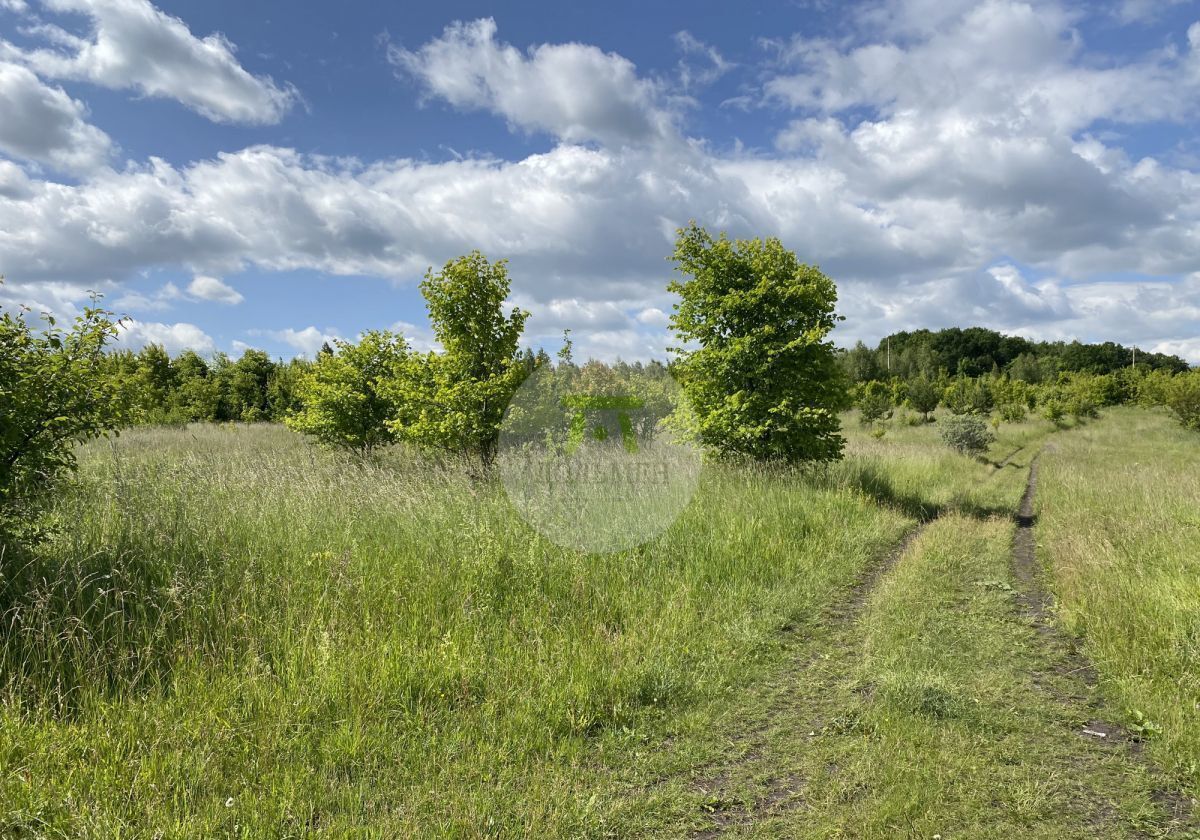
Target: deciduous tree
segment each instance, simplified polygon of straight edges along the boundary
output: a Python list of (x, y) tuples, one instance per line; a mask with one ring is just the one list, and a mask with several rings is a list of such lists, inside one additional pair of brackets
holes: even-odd
[(828, 334), (840, 318), (835, 314), (836, 292), (834, 282), (816, 268), (804, 264), (776, 238), (731, 241), (723, 234), (716, 239), (694, 223), (679, 231), (673, 257), (677, 271), (687, 279), (673, 281), (668, 288), (681, 297), (670, 322), (678, 339), (676, 372), (696, 418), (694, 431), (700, 442), (718, 452), (790, 461), (840, 458), (843, 445), (837, 412), (846, 405), (846, 390)]

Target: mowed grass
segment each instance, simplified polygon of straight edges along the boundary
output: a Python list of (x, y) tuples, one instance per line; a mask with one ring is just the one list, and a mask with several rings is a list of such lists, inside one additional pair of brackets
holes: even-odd
[(1058, 614), (1065, 627), (1082, 639), (1083, 650), (1096, 665), (1104, 694), (1122, 721), (1147, 737), (1151, 753), (1192, 795), (1200, 797), (1200, 435), (1183, 429), (1168, 414), (1113, 408), (1104, 421), (1060, 438), (1042, 460), (1037, 512), (1038, 550), (1057, 597)]
[[(79, 481), (55, 501), (53, 537), (28, 558), (5, 557), (0, 722), (0, 836), (547, 836), (678, 835), (706, 814), (694, 788), (671, 780), (721, 756), (727, 726), (751, 713), (751, 686), (769, 684), (795, 659), (797, 637), (832, 662), (858, 664), (858, 641), (830, 639), (822, 618), (917, 521), (941, 513), (981, 523), (1012, 514), (1030, 457), (1052, 428), (1040, 420), (1004, 427), (987, 460), (969, 460), (942, 447), (934, 427), (892, 423), (881, 440), (851, 420), (845, 461), (810, 471), (709, 464), (690, 507), (658, 541), (617, 555), (590, 555), (563, 549), (539, 537), (515, 514), (497, 483), (473, 481), (462, 468), (395, 451), (379, 466), (357, 467), (271, 426), (136, 430), (83, 449)], [(824, 826), (846, 825), (875, 809), (839, 812), (829, 798)], [(862, 786), (901, 772), (899, 752)], [(977, 595), (975, 572), (945, 582)], [(950, 685), (957, 698), (981, 694), (969, 681)], [(1138, 789), (1120, 800), (1136, 813)], [(894, 811), (894, 797), (865, 799)], [(926, 757), (935, 774), (945, 748)], [(976, 787), (1001, 778), (980, 770)], [(900, 824), (881, 813), (879, 829)]]

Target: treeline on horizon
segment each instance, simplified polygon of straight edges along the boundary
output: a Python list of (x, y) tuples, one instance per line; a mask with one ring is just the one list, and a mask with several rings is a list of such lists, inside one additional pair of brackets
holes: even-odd
[[(220, 351), (207, 358), (190, 349), (172, 357), (160, 344), (149, 344), (137, 351), (118, 349), (107, 354), (103, 363), (106, 383), (125, 425), (173, 425), (191, 422), (282, 422), (304, 407), (303, 383), (323, 357), (332, 357), (344, 346), (355, 346), (348, 342), (339, 342), (336, 348), (324, 343), (315, 360), (299, 357), (287, 361), (271, 358), (265, 351), (247, 348), (237, 360)], [(659, 360), (607, 363), (593, 359), (576, 366), (569, 350), (559, 354), (558, 365), (575, 366), (586, 379), (604, 378), (608, 373), (620, 380), (668, 373), (669, 366)], [(555, 364), (545, 350), (522, 349), (519, 363), (526, 375), (539, 368)]]
[(1145, 371), (1158, 370), (1179, 373), (1189, 370), (1189, 363), (1178, 356), (1159, 353), (1149, 353), (1109, 341), (1098, 343), (1032, 341), (1023, 337), (1007, 335), (985, 327), (954, 327), (933, 331), (926, 329), (898, 332), (884, 337), (874, 349), (859, 341), (853, 348), (840, 352), (843, 369), (852, 383), (898, 378), (908, 380), (923, 376), (933, 379), (944, 373), (972, 377), (1007, 374), (1013, 379), (1035, 384), (1055, 381), (1061, 373), (1111, 374), (1134, 366)]
[[(1073, 374), (1104, 376), (1123, 372), (1122, 380), (1159, 370), (1161, 375), (1187, 372), (1189, 363), (1175, 355), (1135, 351), (1118, 343), (1040, 342), (1003, 334), (985, 327), (952, 328), (894, 333), (872, 348), (859, 341), (853, 348), (838, 351), (839, 361), (855, 403), (860, 402), (867, 383), (928, 380), (938, 384), (939, 397), (953, 378), (1005, 378), (1034, 385), (1052, 385), (1072, 379)], [(247, 349), (237, 360), (220, 351), (207, 358), (189, 349), (173, 357), (160, 345), (148, 344), (137, 352), (121, 348), (106, 355), (107, 382), (127, 425), (199, 422), (281, 422), (302, 408), (301, 383), (322, 355), (332, 355), (336, 349), (325, 344), (315, 360), (298, 357), (288, 361), (274, 359), (260, 349)], [(582, 367), (610, 371), (621, 379), (648, 369), (671, 368), (664, 361), (607, 363), (590, 359)], [(545, 350), (522, 350), (522, 365), (527, 373), (552, 361)], [(1115, 397), (1116, 402), (1130, 401), (1128, 393)], [(1114, 402), (1112, 395), (1101, 404)]]

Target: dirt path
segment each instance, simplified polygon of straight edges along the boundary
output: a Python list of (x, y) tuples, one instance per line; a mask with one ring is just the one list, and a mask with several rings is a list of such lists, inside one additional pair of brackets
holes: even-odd
[[(1026, 487), (1017, 513), (1012, 552), (1012, 569), (1017, 588), (1017, 601), (1023, 616), (1036, 629), (1043, 651), (1044, 667), (1030, 674), (1035, 684), (1061, 704), (1085, 708), (1089, 716), (1078, 727), (1078, 736), (1125, 753), (1130, 761), (1155, 777), (1154, 800), (1167, 814), (1173, 827), (1193, 826), (1193, 810), (1188, 799), (1169, 788), (1162, 774), (1147, 758), (1141, 740), (1124, 727), (1105, 718), (1098, 686), (1099, 678), (1096, 669), (1080, 649), (1076, 640), (1063, 632), (1053, 620), (1053, 598), (1041, 582), (1042, 573), (1037, 556), (1035, 531), (1036, 519), (1034, 502), (1036, 497), (1041, 452), (1031, 462)], [(1052, 443), (1043, 448), (1044, 453), (1057, 451)]]
[(807, 638), (791, 665), (774, 682), (765, 711), (753, 724), (738, 733), (730, 751), (731, 760), (700, 775), (694, 784), (707, 798), (705, 806), (713, 825), (690, 834), (697, 840), (709, 840), (723, 836), (730, 828), (750, 824), (769, 814), (776, 815), (794, 806), (789, 804), (802, 784), (801, 780), (787, 773), (768, 778), (766, 794), (749, 801), (726, 791), (730, 780), (763, 760), (763, 748), (771, 735), (809, 719), (804, 716), (815, 711), (803, 686), (827, 684), (831, 678), (843, 676), (838, 666), (848, 664), (852, 657), (840, 662), (831, 660), (827, 650), (849, 650), (856, 646), (858, 622), (876, 588), (931, 523), (937, 519), (936, 515), (908, 531), (898, 544), (871, 567), (845, 598), (826, 611), (816, 633)]
[[(1033, 458), (1015, 526), (995, 517), (937, 516), (913, 529), (800, 643), (792, 665), (772, 680), (736, 731), (728, 735), (723, 761), (697, 770), (691, 784), (700, 793), (705, 824), (690, 837), (923, 836), (918, 815), (900, 818), (879, 780), (928, 773), (933, 787), (946, 783), (946, 798), (963, 798), (962, 815), (949, 806), (939, 817), (949, 828), (941, 837), (1008, 837), (1015, 830), (1026, 837), (1182, 837), (1190, 819), (1186, 801), (1163, 791), (1161, 779), (1131, 734), (1102, 718), (1094, 669), (1052, 622), (1051, 599), (1041, 585), (1034, 534), (1038, 460)], [(1029, 817), (1011, 814), (1024, 800), (1005, 806), (1012, 766), (1021, 770), (1016, 779), (1049, 804)], [(894, 683), (919, 682), (914, 709), (895, 710)], [(977, 789), (959, 784), (943, 765), (958, 761), (978, 777)], [(905, 644), (916, 658), (930, 658), (938, 668), (904, 672)], [(958, 718), (975, 721), (977, 708), (993, 709), (979, 718), (979, 732), (963, 734)], [(1001, 669), (1004, 680), (991, 708), (988, 683)], [(990, 563), (972, 563), (970, 551), (990, 551)], [(875, 661), (898, 661), (902, 680)], [(968, 651), (957, 650), (956, 633), (966, 633)], [(913, 610), (911, 634), (906, 628), (906, 609)], [(982, 656), (989, 651), (998, 657), (991, 665)], [(972, 661), (971, 644), (982, 653)], [(929, 638), (920, 628), (935, 627)], [(943, 623), (946, 639), (936, 637)]]

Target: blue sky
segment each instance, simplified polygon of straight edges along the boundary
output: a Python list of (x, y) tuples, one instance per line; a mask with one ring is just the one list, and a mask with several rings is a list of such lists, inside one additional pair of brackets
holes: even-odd
[(885, 0), (863, 3), (412, 4), (109, 0), (0, 0), (0, 274), (0, 302), (71, 315), (95, 288), (131, 322), (122, 341), (231, 352), (253, 345), (285, 358), (370, 328), (398, 328), (420, 347), (431, 339), (416, 284), (425, 269), (474, 248), (511, 261), (514, 303), (530, 310), (528, 343), (553, 349), (567, 327), (583, 354), (641, 359), (665, 354), (671, 230), (691, 218), (736, 235), (775, 235), (838, 281), (845, 321), (835, 336), (843, 344), (900, 329), (983, 324), (1037, 338), (1123, 341), (1200, 360), (1200, 3), (1123, 0), (1102, 4)]

